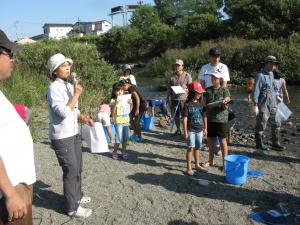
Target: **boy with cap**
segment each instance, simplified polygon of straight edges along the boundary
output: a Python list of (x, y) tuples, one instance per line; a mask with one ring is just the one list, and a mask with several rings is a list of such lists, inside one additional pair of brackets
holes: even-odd
[[(223, 87), (227, 87), (227, 82), (230, 81), (229, 71), (227, 65), (221, 63), (221, 53), (220, 49), (214, 47), (210, 49), (208, 53), (209, 57), (209, 63), (202, 66), (199, 72), (198, 80), (199, 80), (202, 86), (206, 89), (212, 86), (212, 80), (210, 74), (216, 72), (220, 74), (222, 79), (221, 80), (221, 84)], [(216, 154), (219, 155), (221, 154), (220, 149), (218, 152), (219, 146), (220, 148), (220, 143), (218, 138), (216, 138), (215, 145), (216, 149)]]
[(270, 55), (266, 57), (265, 62), (265, 66), (256, 76), (254, 89), (252, 93), (252, 99), (254, 103), (254, 106), (257, 106), (259, 111), (256, 118), (255, 137), (257, 151), (255, 152), (259, 154), (264, 154), (263, 150), (264, 151), (269, 149), (264, 145), (263, 140), (263, 133), (266, 127), (269, 120), (271, 124), (272, 136), (272, 148), (275, 150), (281, 151), (285, 149), (285, 147), (281, 145), (279, 140), (280, 136), (280, 129), (281, 123), (276, 117), (277, 105), (276, 98), (275, 85), (274, 80), (273, 71), (278, 63), (276, 57)]
[(188, 85), (188, 96), (183, 108), (183, 122), (184, 136), (187, 141), (188, 149), (186, 153), (187, 167), (187, 174), (190, 176), (194, 176), (195, 172), (192, 168), (192, 157), (194, 154), (195, 166), (195, 170), (206, 171), (200, 164), (200, 150), (201, 148), (203, 135), (207, 136), (206, 135), (206, 128), (207, 124), (206, 117), (204, 117), (204, 112), (205, 112), (203, 103), (202, 94), (204, 90), (199, 82), (195, 81)]
[[(13, 106), (0, 90), (0, 132), (1, 136), (0, 145), (0, 224), (13, 224), (32, 225), (32, 185), (36, 180), (33, 150), (33, 141), (28, 127), (18, 114)], [(14, 66), (13, 52), (18, 49), (17, 45), (9, 40), (4, 32), (0, 29), (0, 80), (4, 80), (10, 77)]]
[(228, 104), (230, 101), (230, 95), (229, 90), (225, 87), (221, 86), (221, 82), (222, 74), (215, 72), (210, 74), (212, 81), (213, 86), (207, 88), (204, 94), (204, 100), (206, 107), (206, 112), (205, 114), (207, 118), (207, 132), (209, 152), (209, 161), (202, 166), (207, 167), (213, 165), (214, 151), (214, 144), (216, 137), (220, 138), (220, 144), (223, 160), (223, 165), (222, 170), (224, 166), (224, 157), (228, 154), (227, 143), (226, 139), (228, 135)]
[[(170, 77), (169, 81), (166, 102), (169, 103), (171, 99), (171, 109), (172, 115), (175, 119), (175, 124), (177, 129), (173, 135), (173, 136), (180, 135), (181, 135), (180, 123), (180, 119), (182, 115), (183, 106), (185, 99), (186, 99), (188, 90), (187, 87), (192, 81), (191, 75), (188, 73), (184, 71), (184, 64), (182, 60), (177, 58), (174, 64), (175, 70), (175, 74)], [(181, 86), (184, 91), (185, 89), (185, 94), (177, 94), (172, 91), (172, 86)]]

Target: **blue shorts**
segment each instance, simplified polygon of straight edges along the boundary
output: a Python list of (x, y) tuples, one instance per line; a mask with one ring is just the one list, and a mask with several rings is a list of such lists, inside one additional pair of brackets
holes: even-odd
[(188, 144), (188, 148), (192, 148), (196, 150), (200, 150), (202, 145), (203, 131), (199, 132), (190, 132), (189, 130), (189, 135), (187, 143)]
[(115, 136), (115, 142), (119, 144), (123, 142), (126, 142), (129, 138), (129, 125), (127, 124), (115, 124), (116, 135)]

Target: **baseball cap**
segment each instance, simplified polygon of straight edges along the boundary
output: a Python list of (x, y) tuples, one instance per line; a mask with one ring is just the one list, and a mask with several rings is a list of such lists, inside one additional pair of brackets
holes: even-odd
[(193, 82), (188, 85), (188, 89), (189, 91), (193, 90), (201, 94), (202, 93), (206, 91), (202, 88), (202, 87), (200, 83), (196, 81)]
[(221, 74), (217, 72), (211, 72), (213, 73), (208, 74), (217, 78), (222, 78), (222, 74)]
[(58, 53), (50, 57), (47, 64), (48, 64), (48, 68), (51, 76), (53, 72), (62, 64), (66, 62), (68, 62), (72, 65), (73, 64), (73, 60), (69, 58), (66, 58), (62, 53)]
[(218, 49), (214, 47), (215, 48), (211, 48), (209, 51), (209, 55), (212, 56), (220, 56), (221, 55), (221, 51)]
[(278, 62), (275, 56), (270, 55), (265, 58), (265, 63), (271, 63), (278, 64)]
[(130, 70), (130, 72), (132, 68), (131, 67), (129, 64), (125, 64), (123, 68), (123, 71), (128, 70)]
[(20, 45), (19, 47), (16, 43), (10, 41), (7, 36), (4, 32), (5, 31), (0, 30), (0, 47), (2, 47), (10, 51), (17, 51), (20, 49)]
[(179, 59), (176, 59), (174, 65), (178, 65), (183, 66), (184, 65), (183, 60)]

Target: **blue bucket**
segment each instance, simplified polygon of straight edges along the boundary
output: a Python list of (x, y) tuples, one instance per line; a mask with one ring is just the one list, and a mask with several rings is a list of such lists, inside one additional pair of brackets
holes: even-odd
[(226, 177), (226, 181), (231, 184), (235, 184), (240, 185), (246, 183), (247, 179), (248, 165), (249, 160), (251, 160), (247, 157), (242, 155), (228, 155), (224, 158), (225, 160), (225, 167)]
[[(110, 139), (110, 138), (108, 134), (107, 129), (103, 126), (104, 131), (106, 139), (109, 143)], [(112, 123), (110, 127), (111, 128), (112, 136), (115, 137), (115, 131), (116, 133), (115, 128), (115, 127), (113, 123)]]
[(147, 115), (143, 115), (141, 119), (141, 129), (146, 131), (147, 130), (151, 130), (153, 128), (154, 118), (153, 116)]

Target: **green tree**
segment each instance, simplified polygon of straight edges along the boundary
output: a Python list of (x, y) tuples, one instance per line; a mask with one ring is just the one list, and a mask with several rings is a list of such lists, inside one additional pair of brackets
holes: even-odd
[(265, 1), (257, 0), (225, 0), (225, 7), (224, 11), (229, 15), (229, 19), (228, 24), (230, 27), (231, 32), (235, 35), (241, 36), (247, 38), (270, 38), (287, 37), (294, 32), (300, 31), (300, 0), (263, 0)]
[(190, 16), (196, 13), (199, 14), (211, 14), (219, 17), (223, 16), (219, 13), (218, 8), (219, 10), (222, 6), (222, 0), (154, 0), (155, 4), (160, 16), (162, 21), (167, 24), (173, 26), (177, 23), (176, 22), (177, 19), (181, 19), (187, 16)]
[(139, 41), (139, 46), (140, 54), (145, 57), (150, 57), (155, 56), (160, 54), (169, 48), (174, 47), (178, 44), (179, 40), (178, 33), (174, 28), (167, 25), (161, 22), (159, 16), (158, 11), (153, 7), (145, 5), (141, 7), (133, 13), (131, 21), (131, 27), (138, 30), (141, 37)]

